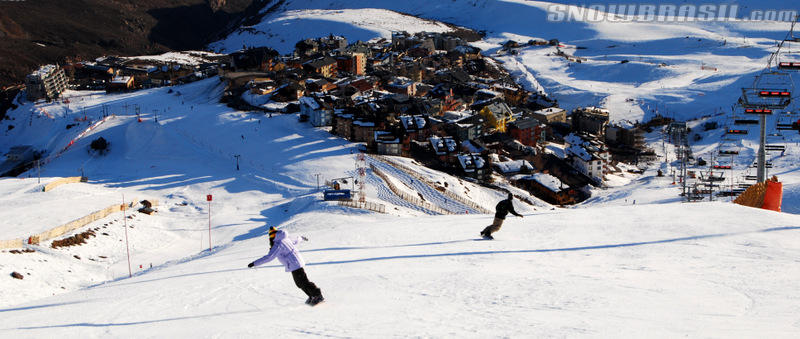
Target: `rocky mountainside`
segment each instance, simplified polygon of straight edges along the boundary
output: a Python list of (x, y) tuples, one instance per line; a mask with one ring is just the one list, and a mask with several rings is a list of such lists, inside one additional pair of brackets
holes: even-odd
[(0, 1), (0, 87), (22, 82), (25, 75), (40, 64), (62, 62), (69, 58), (91, 58), (106, 54), (133, 55), (184, 49), (199, 49), (209, 42), (217, 39), (238, 24), (243, 17), (252, 17), (271, 0), (37, 0), (33, 1)]

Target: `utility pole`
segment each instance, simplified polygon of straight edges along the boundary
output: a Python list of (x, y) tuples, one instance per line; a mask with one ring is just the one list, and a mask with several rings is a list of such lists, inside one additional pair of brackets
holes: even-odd
[(38, 180), (37, 178), (37, 184), (40, 184), (41, 182), (41, 176), (40, 165), (40, 161), (38, 158), (36, 161), (37, 173)]
[(322, 174), (318, 173), (313, 174), (316, 176), (317, 191), (319, 191), (320, 188), (319, 183), (319, 176)]
[(236, 158), (236, 169), (237, 171), (240, 170), (239, 164), (240, 156), (242, 156), (238, 154), (233, 156)]

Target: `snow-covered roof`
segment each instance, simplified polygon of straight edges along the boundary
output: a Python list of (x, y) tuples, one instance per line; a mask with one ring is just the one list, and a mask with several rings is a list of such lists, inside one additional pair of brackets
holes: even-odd
[(486, 106), (486, 108), (493, 113), (496, 117), (501, 118), (509, 117), (513, 114), (508, 105), (503, 102), (494, 102)]
[(477, 91), (476, 94), (481, 94), (493, 97), (497, 97), (502, 95), (501, 94), (497, 92), (487, 89), (481, 89)]
[(496, 167), (501, 173), (516, 173), (520, 172), (523, 166), (529, 169), (533, 169), (534, 168), (528, 161), (524, 160), (510, 160), (512, 161), (496, 162), (491, 165)]
[(565, 149), (566, 155), (573, 155), (586, 162), (600, 158), (596, 155), (605, 151), (580, 137), (572, 133), (563, 138), (568, 146)]
[(127, 84), (131, 79), (131, 77), (129, 76), (116, 76), (118, 77), (114, 77), (111, 81), (111, 83), (118, 84)]
[(409, 116), (405, 115), (407, 116), (402, 116), (398, 117), (398, 118), (404, 126), (405, 130), (410, 131), (418, 130), (426, 127), (426, 121), (424, 117), (420, 115)]
[(471, 141), (467, 140), (467, 141), (462, 142), (462, 146), (466, 148), (469, 152), (474, 153), (479, 153), (482, 151), (480, 147), (474, 145)]
[(560, 113), (564, 113), (565, 111), (564, 109), (557, 107), (549, 107), (547, 108), (542, 109), (535, 111), (534, 112), (534, 113), (546, 116)]
[(375, 131), (374, 134), (374, 139), (376, 143), (380, 143), (395, 144), (400, 142), (399, 138), (395, 136), (390, 132), (384, 131)]
[(500, 89), (502, 90), (517, 91), (520, 89), (518, 88), (507, 84), (499, 83), (493, 83), (491, 86), (491, 88)]
[(530, 176), (529, 177), (538, 182), (549, 189), (554, 192), (559, 192), (562, 186), (561, 181), (557, 178), (549, 174), (543, 173), (537, 173)]
[(462, 168), (467, 172), (473, 172), (477, 169), (483, 168), (485, 164), (485, 160), (478, 154), (463, 154), (458, 156), (458, 159), (460, 163)]
[(47, 64), (49, 65), (44, 65), (42, 66), (38, 69), (29, 75), (35, 77), (40, 78), (44, 78), (48, 76), (54, 71), (57, 69), (57, 66), (53, 64)]
[(466, 54), (473, 53), (478, 53), (479, 51), (480, 50), (476, 48), (471, 46), (464, 45), (460, 45), (456, 47), (453, 50)]
[(314, 98), (310, 97), (303, 96), (298, 99), (299, 103), (302, 105), (308, 106), (308, 107), (313, 110), (317, 110), (321, 108), (320, 107), (316, 100)]
[(442, 116), (443, 119), (450, 122), (457, 122), (467, 118), (472, 117), (475, 113), (472, 111), (446, 111)]
[(455, 140), (451, 137), (445, 137), (431, 136), (429, 140), (434, 150), (438, 155), (442, 155), (447, 153), (451, 153), (455, 152), (457, 148), (457, 144)]
[(575, 109), (577, 110), (587, 112), (591, 112), (591, 113), (608, 115), (610, 110), (593, 106), (588, 106), (590, 107), (580, 108)]
[(363, 127), (374, 127), (375, 125), (375, 123), (373, 122), (369, 122), (357, 120), (356, 120), (352, 123), (355, 125)]
[(584, 144), (585, 141), (579, 136), (573, 133), (571, 133), (563, 138), (566, 144), (571, 145), (576, 145), (580, 146)]
[(586, 162), (591, 161), (592, 159), (592, 155), (587, 152), (583, 147), (575, 145), (573, 145), (566, 148), (567, 155), (573, 155), (577, 157)]

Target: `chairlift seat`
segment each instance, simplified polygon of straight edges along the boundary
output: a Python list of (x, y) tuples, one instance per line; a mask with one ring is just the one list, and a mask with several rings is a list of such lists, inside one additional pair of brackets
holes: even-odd
[(800, 70), (800, 62), (780, 62), (779, 65), (779, 69), (786, 70)]
[(748, 130), (734, 129), (728, 129), (727, 131), (726, 129), (726, 134), (741, 135), (746, 135), (748, 134)]
[(734, 125), (758, 125), (759, 123), (759, 121), (758, 120), (750, 119), (738, 119), (734, 120)]

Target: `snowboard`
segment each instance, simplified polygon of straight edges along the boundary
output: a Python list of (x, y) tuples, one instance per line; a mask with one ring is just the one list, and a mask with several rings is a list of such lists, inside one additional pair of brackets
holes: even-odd
[(325, 300), (323, 297), (322, 299), (314, 301), (312, 301), (305, 304), (309, 306), (312, 307), (313, 307), (325, 302)]

